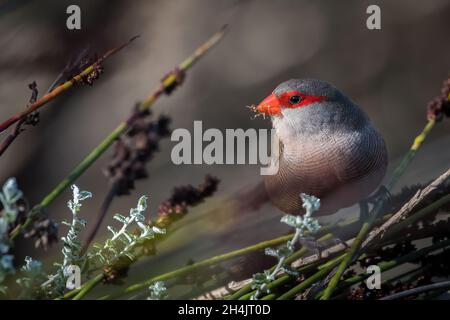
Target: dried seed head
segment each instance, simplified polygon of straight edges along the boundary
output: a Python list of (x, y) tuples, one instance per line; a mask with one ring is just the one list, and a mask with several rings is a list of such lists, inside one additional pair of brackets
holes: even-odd
[(93, 65), (93, 71), (81, 78), (81, 79), (80, 83), (83, 84), (92, 86), (95, 81), (100, 77), (100, 75), (104, 73), (104, 68), (101, 64), (97, 63)]
[[(26, 116), (23, 122), (25, 124), (34, 126), (38, 124), (40, 117), (39, 118), (39, 113), (38, 111), (34, 111)], [(39, 91), (38, 90), (36, 81), (31, 82), (33, 83), (28, 84), (28, 88), (31, 90), (31, 94), (28, 105), (30, 105), (37, 101)]]
[(123, 267), (119, 268), (108, 266), (103, 269), (103, 275), (104, 275), (103, 279), (103, 283), (108, 284), (119, 284), (117, 285), (124, 284), (123, 279), (127, 277), (129, 268), (127, 267)]
[(433, 119), (437, 121), (441, 121), (445, 117), (450, 117), (450, 78), (445, 80), (442, 87), (441, 91), (441, 95), (435, 98), (428, 103), (427, 108), (427, 117), (430, 121)]
[(50, 246), (58, 241), (58, 224), (52, 220), (44, 217), (34, 222), (30, 230), (25, 233), (25, 238), (32, 238), (36, 241), (34, 242), (36, 249), (41, 247), (47, 250)]
[(157, 211), (158, 215), (157, 225), (163, 227), (167, 227), (172, 222), (187, 213), (187, 207), (196, 205), (204, 201), (204, 199), (213, 195), (217, 189), (219, 179), (210, 175), (206, 175), (204, 182), (197, 187), (190, 185), (183, 186), (174, 188), (172, 195), (169, 199), (160, 204)]
[(152, 117), (150, 111), (140, 112), (136, 109), (134, 115), (135, 119), (132, 126), (125, 135), (115, 142), (113, 156), (104, 171), (105, 175), (109, 178), (112, 183), (116, 183), (118, 186), (117, 196), (129, 194), (134, 187), (135, 180), (143, 179), (149, 176), (145, 166), (153, 157), (155, 152), (159, 150), (159, 143), (162, 138), (169, 136), (170, 132), (169, 126), (170, 122), (169, 118), (165, 116), (161, 116), (155, 120)]

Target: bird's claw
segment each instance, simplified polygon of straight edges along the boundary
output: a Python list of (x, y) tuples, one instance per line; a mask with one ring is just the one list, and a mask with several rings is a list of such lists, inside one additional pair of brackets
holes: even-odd
[(386, 202), (387, 200), (388, 202), (391, 197), (392, 196), (389, 190), (383, 185), (381, 185), (376, 191), (365, 200), (366, 201), (371, 204), (374, 205), (378, 202), (381, 201)]
[(362, 222), (368, 221), (372, 214), (369, 210), (369, 204), (373, 206), (380, 202), (384, 204), (388, 202), (391, 198), (391, 194), (387, 188), (383, 185), (382, 185), (371, 195), (364, 200), (359, 203), (360, 207), (360, 216), (359, 220)]

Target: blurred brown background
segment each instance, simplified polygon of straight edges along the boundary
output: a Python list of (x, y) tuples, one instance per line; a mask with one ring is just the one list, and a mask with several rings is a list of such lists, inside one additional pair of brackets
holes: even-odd
[[(289, 0), (277, 1), (197, 0), (145, 1), (141, 0), (49, 1), (16, 1), (0, 0), (0, 113), (3, 120), (24, 107), (29, 97), (28, 83), (36, 79), (40, 91), (44, 92), (64, 66), (70, 56), (91, 45), (101, 53), (135, 35), (141, 36), (136, 42), (106, 62), (104, 75), (91, 87), (76, 88), (42, 109), (40, 125), (24, 132), (0, 160), (0, 182), (14, 175), (32, 205), (37, 203), (94, 147), (129, 113), (135, 102), (146, 97), (162, 77), (224, 23), (231, 26), (223, 42), (193, 68), (183, 86), (170, 97), (163, 97), (154, 107), (155, 113), (167, 113), (173, 120), (172, 128), (182, 127), (191, 129), (193, 120), (202, 120), (204, 128), (236, 128), (269, 127), (269, 121), (250, 120), (251, 114), (243, 107), (259, 102), (279, 83), (290, 78), (318, 78), (332, 82), (365, 109), (386, 139), (392, 165), (396, 163), (425, 123), (425, 106), (430, 99), (439, 93), (442, 80), (450, 74), (449, 52), (450, 4), (447, 0), (413, 1), (311, 1)], [(217, 198), (198, 207), (180, 222), (180, 228), (161, 248), (158, 256), (137, 266), (142, 272), (131, 273), (134, 280), (165, 269), (183, 265), (190, 259), (196, 260), (269, 238), (288, 230), (277, 222), (280, 213), (268, 206), (256, 214), (243, 217), (216, 215), (209, 210), (214, 202), (259, 178), (257, 166), (173, 166), (170, 160), (171, 142), (166, 138), (159, 153), (149, 166), (150, 178), (139, 182), (133, 195), (116, 199), (110, 211), (126, 213), (142, 193), (150, 196), (152, 215), (159, 203), (169, 196), (173, 186), (189, 183), (198, 184), (208, 172), (222, 179)], [(427, 181), (448, 167), (450, 156), (450, 127), (445, 120), (433, 132), (400, 185)], [(108, 162), (108, 152), (77, 181), (79, 187), (94, 192), (94, 197), (83, 206), (83, 215), (88, 221), (97, 211), (109, 184), (100, 170)], [(77, 3), (82, 9), (82, 28), (79, 32), (66, 30), (66, 6)], [(381, 7), (382, 30), (371, 31), (366, 28), (366, 7), (374, 3)], [(70, 217), (65, 204), (71, 195), (68, 190), (49, 208), (51, 217), (59, 220)], [(33, 256), (48, 254), (37, 251)]]

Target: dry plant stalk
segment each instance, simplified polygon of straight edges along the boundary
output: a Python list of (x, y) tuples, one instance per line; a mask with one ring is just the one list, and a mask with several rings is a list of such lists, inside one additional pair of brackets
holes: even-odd
[(130, 44), (134, 40), (138, 37), (136, 36), (125, 43), (118, 47), (111, 49), (104, 54), (99, 58), (92, 64), (85, 69), (80, 73), (76, 75), (71, 79), (58, 86), (46, 94), (41, 98), (37, 100), (31, 104), (24, 110), (17, 113), (2, 123), (0, 125), (0, 133), (4, 131), (12, 125), (17, 122), (24, 118), (33, 112), (39, 109), (55, 98), (60, 94), (68, 90), (73, 87), (75, 83), (81, 82), (97, 69), (106, 59), (118, 52)]
[(414, 213), (417, 207), (444, 184), (446, 183), (450, 176), (450, 169), (436, 179), (425, 188), (422, 190), (418, 190), (416, 194), (396, 213), (387, 221), (381, 226), (373, 230), (368, 236), (361, 246), (361, 249), (363, 249), (369, 245), (375, 240), (383, 237), (386, 231), (394, 225), (398, 223)]

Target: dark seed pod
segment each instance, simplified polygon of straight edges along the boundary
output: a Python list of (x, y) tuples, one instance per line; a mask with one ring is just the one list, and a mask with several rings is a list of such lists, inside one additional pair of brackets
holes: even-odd
[(159, 149), (159, 144), (161, 139), (168, 136), (171, 132), (169, 128), (170, 118), (162, 115), (158, 119), (154, 120), (150, 111), (140, 112), (137, 107), (134, 115), (135, 119), (133, 126), (115, 143), (112, 158), (104, 171), (105, 175), (109, 178), (111, 182), (118, 185), (117, 192), (117, 196), (130, 194), (130, 192), (134, 187), (135, 181), (149, 176), (145, 166)]
[(50, 246), (58, 241), (58, 224), (52, 220), (44, 217), (34, 222), (32, 226), (29, 231), (24, 234), (25, 238), (30, 238), (34, 239), (34, 243), (36, 248), (42, 247), (46, 250)]
[(450, 78), (445, 80), (442, 87), (441, 91), (441, 95), (435, 98), (428, 103), (427, 108), (427, 115), (428, 119), (436, 119), (434, 120), (439, 121), (446, 117), (450, 117), (450, 102), (449, 98), (450, 92)]
[(196, 205), (203, 201), (206, 198), (214, 194), (217, 188), (220, 179), (206, 174), (204, 182), (197, 187), (190, 185), (174, 188), (172, 195), (169, 199), (163, 202), (158, 208), (158, 217), (157, 224), (161, 227), (165, 227), (173, 221), (176, 220), (187, 212), (187, 207)]

